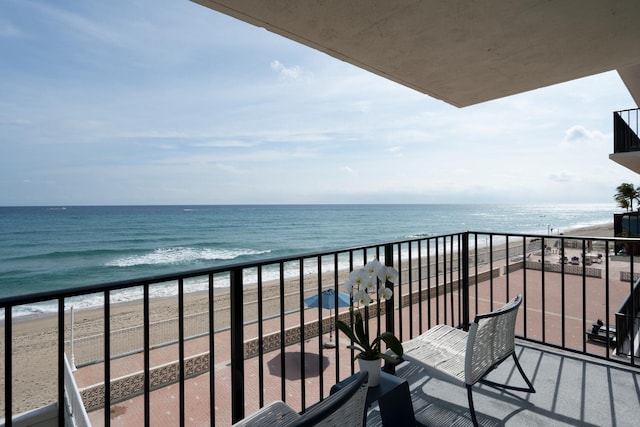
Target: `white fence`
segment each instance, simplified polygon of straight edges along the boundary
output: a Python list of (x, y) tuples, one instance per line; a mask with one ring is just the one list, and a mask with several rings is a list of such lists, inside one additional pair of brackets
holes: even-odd
[[(83, 366), (104, 361), (104, 333), (80, 338), (75, 338), (72, 331), (70, 340), (65, 341), (66, 349), (71, 352), (73, 366)], [(111, 353), (111, 358), (116, 358), (142, 351), (144, 347), (144, 326), (133, 327), (112, 331), (110, 335)], [(150, 348), (178, 343), (178, 317), (149, 324)], [(208, 311), (184, 316), (184, 335), (185, 339), (195, 338), (209, 334), (209, 316)]]
[(72, 372), (72, 368), (65, 353), (64, 358), (65, 370), (64, 368), (65, 400), (65, 417), (66, 417), (64, 425), (75, 427), (92, 427), (89, 419)]

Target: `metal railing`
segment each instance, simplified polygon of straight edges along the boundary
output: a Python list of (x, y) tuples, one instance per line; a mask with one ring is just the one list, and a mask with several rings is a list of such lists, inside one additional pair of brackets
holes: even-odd
[(623, 355), (640, 357), (640, 339), (638, 335), (640, 331), (640, 280), (635, 277), (633, 289), (622, 303), (616, 312), (616, 344), (617, 353)]
[(623, 153), (635, 151), (639, 151), (640, 149), (639, 127), (640, 109), (630, 109), (628, 110), (617, 111), (613, 113), (614, 124), (613, 122), (614, 136), (614, 153)]
[[(474, 315), (492, 310), (520, 292), (524, 299), (516, 333), (522, 339), (635, 367), (638, 359), (616, 355), (615, 347), (591, 341), (585, 332), (597, 318), (607, 326), (614, 326), (616, 309), (631, 291), (634, 283), (623, 278), (635, 277), (634, 255), (623, 257), (613, 255), (615, 245), (640, 240), (624, 239), (467, 232), (461, 233), (342, 249), (90, 286), (72, 289), (0, 299), (0, 308), (4, 309), (3, 363), (4, 367), (4, 395), (1, 401), (7, 425), (11, 425), (14, 388), (14, 365), (19, 361), (14, 352), (14, 307), (52, 300), (57, 302), (57, 343), (64, 343), (69, 328), (64, 303), (71, 298), (98, 293), (104, 296), (100, 322), (102, 330), (101, 353), (113, 356), (121, 338), (113, 334), (118, 317), (111, 295), (121, 289), (141, 287), (141, 325), (135, 325), (143, 343), (138, 355), (143, 369), (130, 380), (140, 382), (139, 393), (146, 426), (152, 423), (150, 391), (167, 382), (156, 377), (166, 371), (178, 388), (177, 411), (180, 426), (187, 420), (188, 378), (208, 371), (208, 416), (212, 425), (233, 423), (274, 398), (283, 399), (301, 411), (327, 396), (330, 386), (355, 371), (353, 355), (342, 334), (335, 334), (336, 348), (324, 349), (323, 338), (333, 321), (321, 308), (305, 309), (304, 298), (327, 288), (339, 290), (349, 272), (374, 257), (400, 271), (393, 298), (386, 302), (379, 317), (373, 309), (366, 317), (373, 331), (391, 330), (404, 342), (440, 322), (458, 326), (467, 325)], [(177, 315), (173, 361), (160, 367), (153, 363), (155, 300), (149, 296), (154, 286), (168, 283), (176, 284), (175, 310)], [(205, 290), (194, 299), (206, 305), (206, 331), (201, 334), (205, 353), (192, 354), (187, 341), (190, 295), (183, 290), (187, 280), (200, 280), (206, 284)], [(118, 392), (127, 389), (111, 371), (116, 361), (107, 356), (99, 367), (106, 380), (92, 396), (92, 407), (110, 408), (124, 397)], [(57, 402), (64, 402), (64, 345), (57, 345)], [(111, 425), (110, 410), (103, 410), (102, 424)], [(58, 405), (59, 419), (64, 419), (64, 405)], [(73, 328), (81, 334), (83, 322), (79, 320)], [(227, 398), (231, 405), (215, 404)], [(348, 312), (337, 314), (348, 320)]]

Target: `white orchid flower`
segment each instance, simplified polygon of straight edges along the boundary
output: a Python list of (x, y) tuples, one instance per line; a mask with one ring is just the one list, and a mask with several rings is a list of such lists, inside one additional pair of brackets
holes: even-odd
[(371, 297), (369, 295), (366, 291), (366, 290), (362, 289), (357, 292), (354, 296), (354, 301), (357, 301), (358, 305), (363, 305), (368, 306), (372, 301)]
[(353, 281), (349, 280), (347, 280), (343, 285), (343, 290), (347, 293), (351, 295), (352, 294), (356, 291)]
[(351, 285), (354, 290), (357, 291), (363, 288), (364, 284), (364, 283), (367, 278), (366, 274), (364, 274), (363, 270), (355, 270), (350, 273), (349, 277), (348, 282), (351, 282)]
[(385, 277), (382, 282), (384, 282), (388, 281), (392, 283), (396, 283), (397, 280), (399, 275), (396, 269), (392, 267), (388, 266), (387, 265), (385, 273)]
[(366, 289), (367, 292), (375, 292), (377, 288), (377, 277), (375, 276), (370, 276), (365, 280), (364, 284), (364, 288), (362, 289)]
[(386, 287), (383, 287), (379, 289), (379, 298), (382, 300), (387, 300), (391, 298), (393, 294), (392, 290), (390, 288)]
[(379, 274), (380, 270), (384, 268), (384, 265), (380, 263), (378, 259), (374, 259), (370, 261), (364, 266), (364, 269), (370, 277), (371, 276), (379, 277)]

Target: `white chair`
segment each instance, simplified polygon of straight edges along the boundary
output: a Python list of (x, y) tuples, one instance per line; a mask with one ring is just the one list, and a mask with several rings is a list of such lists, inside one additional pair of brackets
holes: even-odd
[[(403, 344), (404, 354), (459, 380), (466, 385), (470, 412), (474, 426), (478, 426), (472, 395), (472, 386), (478, 382), (507, 389), (534, 393), (535, 389), (521, 367), (515, 352), (515, 324), (518, 310), (523, 298), (519, 294), (503, 307), (490, 313), (476, 316), (468, 332), (446, 325), (438, 325), (430, 329), (425, 333)], [(516, 387), (504, 384), (500, 384), (484, 379), (487, 374), (510, 356), (512, 357), (518, 370), (528, 387)]]
[(368, 388), (367, 384), (368, 374), (364, 372), (358, 372), (353, 382), (339, 391), (307, 409), (304, 413), (299, 414), (284, 402), (276, 401), (265, 406), (250, 416), (233, 425), (233, 427), (254, 427), (265, 426), (272, 427), (276, 426), (317, 427), (323, 426), (332, 427), (340, 425), (361, 427), (364, 419), (365, 404)]

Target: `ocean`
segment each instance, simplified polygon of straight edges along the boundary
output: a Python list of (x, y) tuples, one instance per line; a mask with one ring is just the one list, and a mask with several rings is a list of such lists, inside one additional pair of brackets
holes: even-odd
[[(467, 231), (477, 231), (546, 234), (572, 228), (612, 222), (615, 204), (545, 205), (438, 205), (244, 205), (222, 206), (80, 206), (58, 207), (0, 207), (0, 297), (82, 286), (269, 258), (369, 244)], [(55, 311), (55, 304), (41, 304), (33, 307), (21, 307), (15, 314)], [(102, 302), (100, 296), (79, 298), (73, 305), (86, 308)], [(158, 296), (175, 292), (175, 285), (156, 291)], [(119, 295), (119, 301), (135, 298), (126, 292)]]

